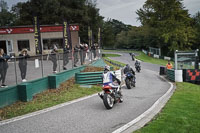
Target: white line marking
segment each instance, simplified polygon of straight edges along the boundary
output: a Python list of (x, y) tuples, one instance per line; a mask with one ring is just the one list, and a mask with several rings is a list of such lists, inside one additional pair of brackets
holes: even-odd
[(11, 123), (17, 121), (32, 117), (37, 115), (45, 113), (50, 111), (55, 110), (68, 105), (82, 101), (98, 95), (97, 93), (95, 94), (81, 98), (71, 101), (64, 103), (48, 108), (41, 110), (31, 113), (21, 116), (20, 116), (6, 120), (0, 121), (0, 126)]
[(164, 99), (172, 90), (173, 88), (173, 84), (171, 82), (167, 82), (171, 85), (169, 90), (161, 97), (147, 110), (142, 114), (130, 122), (114, 131), (111, 133), (120, 133), (124, 131), (139, 121), (147, 115), (158, 105), (160, 101)]

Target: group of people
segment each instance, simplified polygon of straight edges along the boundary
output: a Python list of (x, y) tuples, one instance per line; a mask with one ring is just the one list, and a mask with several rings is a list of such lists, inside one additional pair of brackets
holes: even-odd
[[(8, 66), (9, 68), (8, 61), (10, 59), (10, 55), (9, 57), (5, 52), (4, 54), (4, 50), (0, 48), (0, 82), (2, 82), (1, 87), (4, 88), (2, 87), (7, 87), (6, 83), (5, 85), (5, 80), (7, 72)], [(19, 55), (19, 67), (21, 74), (22, 82), (25, 82), (26, 80), (27, 64), (27, 58), (31, 57), (27, 54), (27, 49), (23, 49)]]
[[(79, 59), (78, 57), (78, 53), (79, 53), (81, 65), (85, 64), (85, 59), (90, 59), (91, 61), (91, 58), (96, 59), (99, 53), (99, 47), (97, 43), (94, 44), (89, 48), (88, 44), (84, 43), (80, 44), (79, 44), (74, 47), (74, 67), (76, 67)], [(89, 53), (90, 51), (93, 55), (93, 58)]]
[[(89, 48), (88, 44), (84, 43), (80, 43), (82, 44), (78, 44), (72, 49), (74, 50), (73, 53), (74, 62), (73, 66), (76, 67), (77, 67), (77, 64), (79, 60), (79, 56), (80, 58), (81, 65), (85, 64), (86, 59), (89, 59)], [(56, 45), (54, 45), (53, 49), (52, 49), (50, 54), (49, 55), (49, 60), (51, 60), (53, 64), (53, 73), (57, 73), (57, 62), (58, 58), (57, 53), (58, 55), (58, 49)], [(69, 58), (72, 52), (72, 51), (69, 45), (67, 45), (64, 47), (63, 56), (63, 70), (67, 70), (67, 65), (69, 62)], [(97, 55), (99, 51), (98, 51), (99, 49), (98, 44), (93, 44), (90, 49), (93, 54), (93, 58), (96, 59)]]

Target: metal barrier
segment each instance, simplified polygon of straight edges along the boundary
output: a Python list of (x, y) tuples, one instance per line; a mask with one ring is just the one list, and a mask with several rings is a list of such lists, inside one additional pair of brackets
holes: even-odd
[(175, 81), (175, 70), (173, 69), (167, 69), (167, 78), (172, 81)]
[(102, 76), (103, 72), (85, 72), (83, 73), (76, 73), (75, 76), (75, 80), (77, 84), (92, 85), (102, 84)]
[[(82, 66), (83, 65), (87, 65), (92, 63), (101, 57), (101, 54), (99, 50), (93, 50), (87, 51), (79, 50), (75, 52), (68, 52), (62, 53), (56, 52), (52, 52), (48, 54), (32, 56), (26, 56), (28, 57), (22, 56), (22, 55), (10, 58), (8, 62), (8, 68), (4, 69), (1, 69), (1, 71), (5, 71), (5, 81), (6, 82), (2, 81), (2, 85), (4, 83), (9, 86), (12, 86), (17, 85), (23, 82), (30, 81), (49, 76), (53, 73), (63, 72), (67, 70), (73, 69), (73, 68)], [(1, 87), (0, 90), (2, 89)]]
[(119, 64), (116, 63), (111, 61), (112, 60), (103, 59), (106, 61), (115, 66), (119, 67), (123, 67), (123, 65)]

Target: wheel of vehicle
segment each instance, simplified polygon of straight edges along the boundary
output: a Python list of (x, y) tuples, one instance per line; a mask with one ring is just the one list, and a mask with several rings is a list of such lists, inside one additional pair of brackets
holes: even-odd
[(127, 79), (126, 78), (125, 83), (128, 89), (131, 89), (131, 83), (129, 79)]
[(106, 108), (108, 109), (112, 109), (112, 108), (114, 104), (114, 99), (110, 94), (106, 93), (105, 93), (103, 97), (103, 101)]
[(132, 81), (132, 86), (135, 87), (135, 83), (136, 82)]

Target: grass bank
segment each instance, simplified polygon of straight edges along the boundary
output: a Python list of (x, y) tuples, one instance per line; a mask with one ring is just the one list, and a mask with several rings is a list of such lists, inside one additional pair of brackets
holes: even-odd
[(165, 65), (169, 62), (167, 60), (159, 59), (158, 59), (151, 57), (148, 56), (142, 52), (139, 52), (139, 56), (136, 56), (136, 58), (144, 62), (153, 63), (151, 64), (156, 64), (164, 66), (167, 66)]
[[(49, 89), (39, 94), (35, 95), (32, 101), (28, 102), (21, 102), (19, 101), (11, 105), (0, 109), (0, 120), (3, 120), (11, 118), (22, 115), (40, 110), (60, 104), (66, 102), (83, 97), (89, 95), (94, 94), (101, 91), (101, 86), (92, 86), (92, 88), (83, 88), (76, 84), (74, 78), (71, 79), (61, 84), (59, 88), (55, 89)], [(83, 71), (101, 71), (104, 69), (100, 68), (96, 68), (94, 67), (92, 68), (87, 68)]]
[(136, 133), (200, 133), (200, 86), (198, 85), (193, 84), (189, 83), (176, 83), (177, 88), (174, 94), (164, 108), (161, 113), (156, 116), (152, 121), (143, 128), (135, 132)]
[[(122, 55), (118, 55), (118, 54), (103, 54), (103, 58), (107, 65), (108, 64), (109, 66), (112, 66), (114, 68), (114, 70), (118, 70), (119, 68), (119, 67), (112, 64), (107, 61), (106, 60), (112, 61), (112, 62), (124, 66), (127, 64), (122, 63), (114, 60), (111, 60), (109, 57), (118, 57)], [(105, 60), (105, 59), (107, 59)]]
[(104, 52), (119, 52), (132, 53), (140, 53), (138, 51), (132, 50), (101, 50)]

